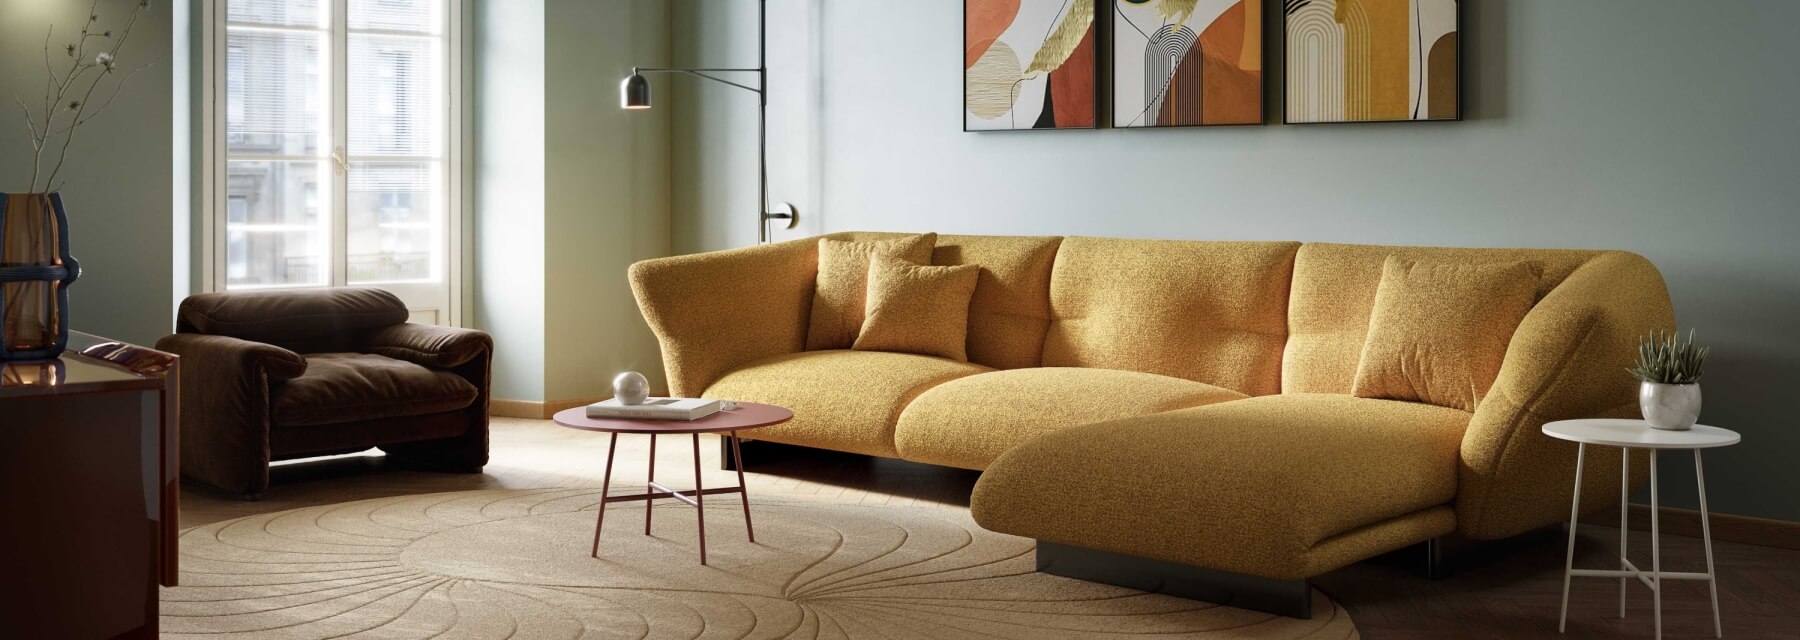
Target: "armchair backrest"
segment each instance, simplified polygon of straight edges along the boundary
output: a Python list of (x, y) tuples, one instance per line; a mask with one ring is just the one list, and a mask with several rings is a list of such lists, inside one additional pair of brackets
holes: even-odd
[(409, 313), (403, 302), (390, 292), (371, 288), (345, 287), (268, 290), (196, 294), (184, 300), (178, 311), (177, 332), (226, 336), (283, 347), (298, 353), (350, 352), (361, 351), (369, 335), (383, 328), (406, 322)]

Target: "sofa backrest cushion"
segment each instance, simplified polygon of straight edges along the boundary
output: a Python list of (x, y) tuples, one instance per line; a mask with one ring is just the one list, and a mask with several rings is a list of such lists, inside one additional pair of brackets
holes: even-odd
[(1385, 261), (1391, 256), (1404, 260), (1482, 264), (1533, 261), (1543, 266), (1536, 297), (1540, 299), (1578, 267), (1601, 252), (1588, 250), (1443, 248), (1308, 243), (1300, 248), (1295, 260), (1288, 314), (1287, 340), (1281, 363), (1281, 391), (1285, 393), (1351, 393)]
[(178, 308), (177, 332), (226, 336), (278, 346), (300, 353), (358, 351), (369, 335), (382, 328), (406, 322), (410, 313), (404, 303), (393, 294), (381, 289), (357, 287), (338, 287), (204, 293), (187, 297)]
[(1043, 349), (1043, 367), (1093, 367), (1161, 374), (1218, 386), (1250, 395), (1266, 395), (1280, 392), (1282, 348), (1286, 340), (1288, 297), (1297, 242), (1216, 242), (1112, 239), (1072, 237), (1061, 242), (1050, 282), (1051, 321)]
[(966, 350), (968, 361), (998, 369), (1039, 367), (1046, 332), (1050, 323), (1049, 292), (1052, 268), (1061, 237), (944, 235), (939, 237), (931, 260), (934, 265), (979, 265), (980, 272), (970, 305)]

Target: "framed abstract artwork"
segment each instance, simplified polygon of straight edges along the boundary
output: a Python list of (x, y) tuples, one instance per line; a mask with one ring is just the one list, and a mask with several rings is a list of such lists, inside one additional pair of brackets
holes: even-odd
[(1286, 57), (1285, 123), (1377, 122), (1428, 120), (1461, 120), (1459, 16), (1458, 0), (1284, 0), (1284, 45)]
[(1098, 48), (1095, 22), (1097, 0), (964, 0), (964, 131), (1048, 129), (1091, 129), (1097, 127), (1098, 99)]
[(1263, 0), (1106, 0), (1112, 4), (1113, 127), (1123, 128), (1220, 125), (1251, 125), (1263, 123)]

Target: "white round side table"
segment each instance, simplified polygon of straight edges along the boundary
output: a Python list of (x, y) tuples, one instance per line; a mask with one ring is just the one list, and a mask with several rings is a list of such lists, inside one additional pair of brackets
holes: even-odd
[[(1643, 420), (1621, 419), (1583, 419), (1549, 422), (1541, 428), (1547, 436), (1579, 443), (1559, 627), (1559, 634), (1566, 626), (1570, 577), (1595, 577), (1618, 578), (1620, 589), (1620, 618), (1625, 616), (1625, 592), (1628, 578), (1636, 578), (1652, 591), (1655, 637), (1661, 639), (1661, 584), (1663, 580), (1706, 580), (1709, 584), (1716, 637), (1722, 637), (1706, 500), (1701, 450), (1728, 446), (1740, 442), (1741, 436), (1732, 430), (1696, 424), (1690, 430), (1672, 431), (1650, 428)], [(1577, 570), (1572, 567), (1580, 499), (1585, 447), (1591, 445), (1622, 447), (1619, 570)], [(1657, 483), (1657, 453), (1664, 449), (1693, 450), (1707, 572), (1665, 572), (1660, 569), (1659, 510)], [(1650, 516), (1651, 522), (1652, 570), (1642, 572), (1626, 558), (1629, 485), (1629, 453), (1634, 448), (1648, 450), (1651, 494)]]

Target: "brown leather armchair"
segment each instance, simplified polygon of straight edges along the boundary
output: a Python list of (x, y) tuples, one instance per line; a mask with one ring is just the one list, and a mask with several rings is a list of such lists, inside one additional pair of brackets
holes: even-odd
[(438, 470), (474, 473), (485, 465), (488, 455), (488, 410), (492, 341), (485, 332), (406, 323), (409, 311), (393, 293), (370, 288), (329, 288), (198, 294), (184, 300), (178, 312), (177, 333), (158, 340), (157, 349), (181, 355), (181, 475), (256, 500), (267, 487), (270, 461), (355, 452), (378, 446), (390, 456)]

